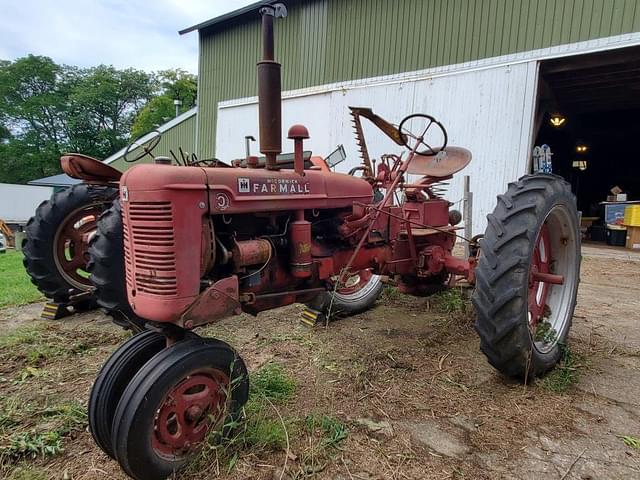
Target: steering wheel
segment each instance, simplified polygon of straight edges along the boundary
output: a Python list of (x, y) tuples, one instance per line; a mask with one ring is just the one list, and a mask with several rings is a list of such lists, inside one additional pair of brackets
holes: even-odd
[(415, 150), (417, 154), (425, 156), (435, 156), (447, 146), (448, 138), (447, 132), (443, 125), (432, 116), (424, 114), (413, 114), (404, 118), (399, 125), (398, 129), (404, 145), (411, 151)]
[[(160, 141), (162, 134), (158, 130), (154, 130), (137, 139), (126, 147), (123, 157), (124, 161), (128, 163), (133, 163), (148, 155), (152, 157), (151, 153)], [(130, 152), (140, 147), (142, 151), (131, 158), (129, 156)], [(152, 135), (150, 139), (144, 142), (140, 141), (148, 135)]]

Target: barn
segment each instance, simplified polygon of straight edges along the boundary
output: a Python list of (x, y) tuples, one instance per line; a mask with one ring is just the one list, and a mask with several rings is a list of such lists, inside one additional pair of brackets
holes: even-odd
[[(463, 146), (473, 151), (474, 161), (463, 173), (470, 175), (474, 201), (474, 232), (484, 230), (486, 214), (494, 208), (496, 195), (503, 191), (507, 183), (532, 170), (534, 147), (546, 144), (551, 148), (554, 170), (572, 182), (583, 216), (596, 216), (611, 187), (616, 185), (631, 198), (640, 198), (640, 163), (633, 162), (635, 141), (640, 128), (640, 4), (633, 0), (288, 0), (288, 17), (276, 23), (276, 59), (283, 64), (283, 136), (293, 123), (304, 123), (312, 135), (306, 147), (323, 156), (343, 144), (348, 158), (337, 169), (345, 172), (359, 162), (347, 106), (366, 106), (395, 123), (414, 111), (432, 114), (448, 128), (449, 144)], [(259, 2), (180, 31), (181, 35), (197, 31), (200, 46), (198, 111), (195, 121), (195, 143), (198, 156), (231, 159), (245, 157), (245, 136), (258, 137), (256, 64), (260, 55), (260, 6), (268, 2)], [(372, 129), (365, 129), (372, 154), (398, 153), (398, 147), (388, 143)], [(463, 196), (461, 175), (450, 183), (448, 198), (457, 204)]]

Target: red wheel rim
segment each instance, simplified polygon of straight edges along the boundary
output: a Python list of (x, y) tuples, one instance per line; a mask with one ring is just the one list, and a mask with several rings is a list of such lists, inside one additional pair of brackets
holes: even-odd
[(364, 287), (369, 281), (373, 275), (371, 270), (364, 270), (359, 272), (359, 273), (348, 278), (346, 282), (344, 287), (337, 289), (337, 293), (344, 295), (352, 294), (358, 291)]
[(562, 285), (564, 282), (564, 276), (554, 274), (551, 270), (551, 266), (553, 258), (548, 225), (544, 224), (537, 236), (530, 266), (528, 290), (528, 304), (529, 320), (531, 331), (535, 334), (537, 327), (548, 315), (547, 299), (552, 285)]
[(536, 273), (550, 273), (550, 246), (548, 228), (545, 223), (540, 231), (536, 240), (530, 267), (528, 300), (529, 308), (529, 319), (531, 327), (534, 331), (539, 322), (543, 317), (549, 288), (548, 284), (536, 280)]
[(227, 388), (229, 384), (229, 377), (219, 370), (213, 369), (197, 371), (183, 379), (168, 392), (156, 412), (154, 419), (152, 437), (152, 448), (161, 456), (173, 459), (184, 456), (205, 439), (207, 433), (212, 427), (216, 426), (223, 417), (227, 396)]
[(78, 289), (83, 291), (89, 289), (92, 285), (86, 271), (86, 266), (89, 260), (88, 246), (91, 236), (95, 233), (97, 218), (104, 209), (104, 204), (95, 204), (78, 209), (67, 216), (59, 228), (54, 239), (54, 259), (60, 273), (66, 281)]

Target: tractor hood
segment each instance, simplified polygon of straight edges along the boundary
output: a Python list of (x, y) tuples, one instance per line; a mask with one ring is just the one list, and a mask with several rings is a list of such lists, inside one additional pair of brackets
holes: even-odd
[(372, 188), (366, 181), (344, 174), (311, 170), (305, 170), (303, 177), (292, 170), (269, 171), (265, 169), (180, 167), (147, 164), (133, 167), (123, 175), (121, 183), (121, 195), (125, 202), (130, 194), (162, 190), (207, 191), (210, 214), (239, 214), (306, 209), (319, 209), (350, 208), (354, 202), (370, 203), (373, 197)]

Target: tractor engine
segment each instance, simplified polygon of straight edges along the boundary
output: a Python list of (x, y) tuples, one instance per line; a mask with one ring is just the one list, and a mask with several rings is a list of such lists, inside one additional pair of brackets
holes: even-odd
[[(372, 201), (372, 186), (365, 181), (348, 175), (310, 170), (301, 175), (292, 170), (272, 171), (264, 169), (222, 168), (189, 168), (154, 165), (139, 165), (126, 172), (121, 180), (127, 288), (129, 301), (133, 309), (140, 317), (159, 322), (170, 322), (188, 328), (243, 310), (252, 313), (307, 299), (325, 290), (324, 284), (347, 259), (352, 247), (341, 238), (339, 229), (345, 218), (353, 216), (353, 202), (367, 204)], [(355, 266), (373, 267), (374, 254), (362, 256)]]

